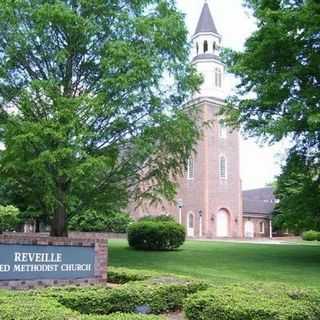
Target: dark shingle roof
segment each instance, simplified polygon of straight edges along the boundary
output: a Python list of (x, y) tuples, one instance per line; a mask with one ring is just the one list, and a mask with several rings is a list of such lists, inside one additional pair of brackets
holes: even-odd
[(243, 211), (244, 213), (257, 214), (265, 214), (269, 215), (273, 212), (275, 207), (275, 203), (271, 202), (266, 202), (259, 200), (253, 200), (243, 199)]
[(255, 189), (251, 190), (243, 191), (243, 212), (253, 214), (266, 214), (271, 215), (274, 210), (276, 202), (276, 199), (273, 193), (272, 187), (266, 187), (264, 188)]
[(258, 200), (273, 201), (273, 202), (276, 200), (274, 195), (272, 187), (264, 187), (266, 188), (261, 188), (243, 191), (243, 198), (246, 198), (250, 200)]
[(197, 26), (195, 33), (195, 34), (203, 32), (212, 32), (216, 34), (218, 34), (217, 28), (216, 27), (208, 5), (208, 3), (205, 3), (202, 10)]

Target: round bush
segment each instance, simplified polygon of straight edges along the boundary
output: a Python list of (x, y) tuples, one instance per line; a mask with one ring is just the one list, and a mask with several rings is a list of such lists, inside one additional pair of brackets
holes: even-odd
[(320, 232), (315, 231), (312, 230), (304, 232), (302, 236), (303, 240), (308, 241), (314, 241), (319, 240), (320, 236)]
[(130, 225), (128, 229), (128, 239), (130, 247), (140, 250), (173, 250), (179, 247), (184, 243), (186, 236), (185, 227), (173, 221), (160, 221), (150, 219), (152, 220), (145, 220), (139, 221)]

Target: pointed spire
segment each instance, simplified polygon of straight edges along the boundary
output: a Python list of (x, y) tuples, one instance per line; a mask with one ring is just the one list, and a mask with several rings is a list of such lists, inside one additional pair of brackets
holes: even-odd
[(212, 16), (210, 10), (209, 6), (206, 0), (202, 9), (202, 10), (197, 26), (195, 33), (196, 34), (204, 32), (211, 32), (217, 34), (218, 34), (217, 28), (216, 27)]

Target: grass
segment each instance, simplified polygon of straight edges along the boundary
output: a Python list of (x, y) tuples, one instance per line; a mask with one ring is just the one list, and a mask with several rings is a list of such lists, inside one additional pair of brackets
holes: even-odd
[(122, 240), (109, 240), (109, 265), (117, 267), (123, 267), (148, 270), (181, 275), (186, 275), (206, 280), (212, 283), (226, 284), (227, 283), (240, 283), (254, 281), (284, 283), (296, 286), (311, 287), (315, 287), (320, 288), (320, 246), (288, 245), (268, 245), (239, 243), (207, 242), (187, 241), (180, 250), (172, 252), (150, 252), (136, 251), (129, 248), (126, 241)]

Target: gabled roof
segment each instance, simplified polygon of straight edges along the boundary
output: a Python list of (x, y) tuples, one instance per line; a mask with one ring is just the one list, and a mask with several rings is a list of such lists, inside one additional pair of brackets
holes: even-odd
[(216, 27), (212, 16), (210, 10), (209, 6), (207, 2), (205, 2), (199, 19), (195, 33), (196, 34), (204, 32), (211, 32), (217, 34), (218, 34), (217, 28)]
[(242, 192), (243, 198), (243, 210), (244, 214), (258, 214), (271, 215), (275, 208), (276, 203), (276, 199), (273, 192), (272, 187), (266, 187), (262, 188), (244, 191)]
[(264, 187), (266, 188), (261, 188), (243, 191), (243, 198), (246, 198), (250, 200), (261, 200), (266, 201), (275, 202), (276, 199), (275, 198), (272, 187)]
[(269, 202), (265, 202), (261, 200), (253, 200), (243, 199), (243, 213), (246, 214), (266, 215), (271, 215), (273, 212), (275, 208), (275, 203)]

